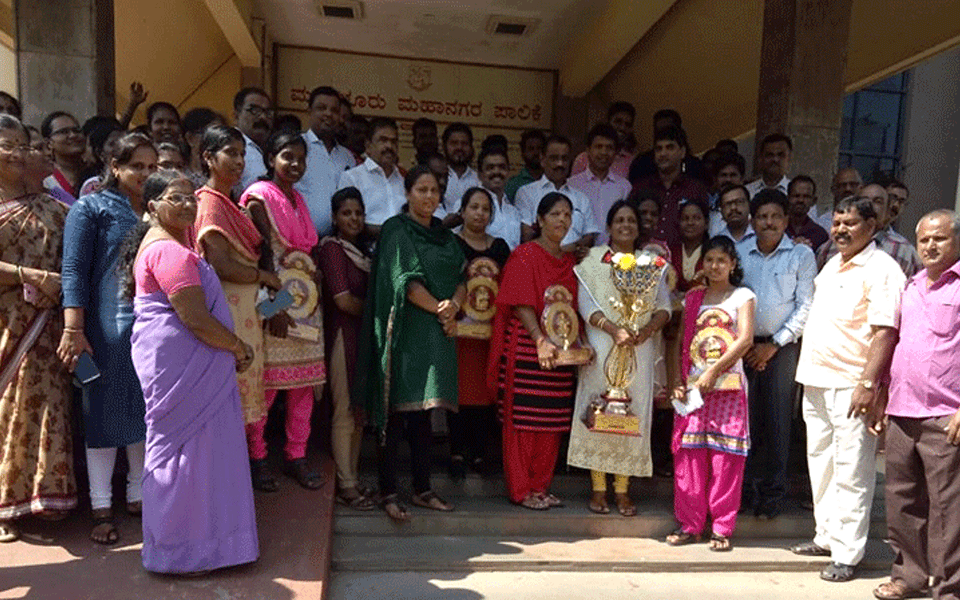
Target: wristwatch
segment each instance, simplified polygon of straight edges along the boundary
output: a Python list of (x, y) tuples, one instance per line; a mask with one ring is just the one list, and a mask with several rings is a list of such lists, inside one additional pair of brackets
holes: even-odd
[(874, 382), (869, 380), (860, 380), (858, 384), (867, 390), (874, 390), (876, 386)]

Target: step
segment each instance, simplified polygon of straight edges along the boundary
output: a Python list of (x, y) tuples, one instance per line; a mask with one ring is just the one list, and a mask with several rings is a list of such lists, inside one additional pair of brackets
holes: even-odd
[[(828, 564), (829, 558), (804, 557), (793, 554), (786, 548), (805, 539), (800, 538), (771, 540), (742, 537), (738, 533), (732, 540), (735, 548), (730, 552), (714, 552), (704, 543), (672, 548), (660, 539), (645, 538), (529, 537), (505, 538), (485, 535), (423, 536), (338, 536), (334, 539), (332, 569), (337, 572), (521, 571), (640, 572), (699, 572), (818, 571)], [(880, 540), (869, 540), (861, 568), (867, 570), (889, 569), (894, 555), (888, 545)]]

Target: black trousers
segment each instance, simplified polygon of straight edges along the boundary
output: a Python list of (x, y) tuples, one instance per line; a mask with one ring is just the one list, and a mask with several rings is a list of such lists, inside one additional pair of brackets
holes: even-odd
[(751, 446), (746, 465), (744, 491), (747, 500), (752, 501), (755, 508), (764, 509), (776, 509), (786, 494), (787, 474), (792, 424), (795, 378), (799, 355), (799, 344), (793, 343), (781, 347), (768, 363), (764, 371), (756, 371), (745, 365), (748, 387)]
[(385, 496), (398, 492), (399, 451), (401, 439), (405, 438), (410, 446), (411, 468), (413, 479), (413, 490), (416, 495), (431, 490), (430, 480), (432, 439), (430, 410), (390, 413), (384, 443), (378, 446), (378, 469), (380, 493)]
[(450, 452), (451, 456), (460, 456), (471, 460), (479, 458), (486, 459), (491, 440), (496, 433), (496, 408), (492, 406), (461, 406), (458, 413), (447, 411), (447, 422), (449, 430)]

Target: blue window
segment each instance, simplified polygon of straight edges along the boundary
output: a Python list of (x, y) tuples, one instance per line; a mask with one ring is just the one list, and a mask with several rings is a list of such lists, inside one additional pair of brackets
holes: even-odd
[(839, 155), (839, 168), (853, 166), (858, 170), (865, 181), (875, 181), (890, 177), (899, 177), (905, 103), (908, 84), (908, 73), (901, 73), (888, 78), (869, 87), (846, 96), (844, 100)]

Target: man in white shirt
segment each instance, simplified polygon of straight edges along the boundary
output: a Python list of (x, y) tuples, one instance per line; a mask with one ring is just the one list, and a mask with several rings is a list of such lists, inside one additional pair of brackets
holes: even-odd
[(609, 124), (598, 124), (592, 128), (587, 137), (587, 168), (569, 178), (569, 185), (583, 193), (589, 200), (600, 231), (598, 242), (606, 244), (608, 237), (605, 226), (607, 213), (614, 203), (627, 197), (631, 190), (631, 186), (625, 178), (613, 173), (611, 168), (617, 151), (617, 131)]
[(239, 91), (234, 98), (234, 115), (236, 127), (240, 130), (244, 137), (245, 143), (245, 165), (240, 184), (241, 191), (256, 181), (267, 172), (263, 159), (263, 149), (266, 145), (272, 130), (274, 112), (271, 99), (263, 89), (255, 87), (248, 87)]
[(470, 165), (474, 157), (473, 134), (469, 126), (464, 123), (457, 122), (449, 125), (444, 131), (442, 137), (443, 148), (449, 167), (447, 187), (442, 203), (446, 213), (455, 213), (459, 211), (460, 205), (464, 192), (471, 187), (479, 187), (480, 183), (477, 173)]
[(751, 199), (762, 189), (774, 189), (787, 196), (790, 179), (785, 175), (789, 168), (792, 151), (792, 141), (789, 137), (781, 133), (768, 134), (761, 142), (758, 152), (760, 157), (761, 169), (761, 177), (751, 182), (746, 186)]
[(383, 222), (399, 213), (406, 202), (403, 179), (397, 167), (398, 153), (398, 127), (393, 119), (382, 117), (371, 119), (369, 136), (366, 146), (366, 160), (361, 164), (344, 172), (340, 178), (339, 188), (356, 187), (361, 193), (365, 206), (367, 228), (371, 235), (377, 236)]
[(739, 185), (730, 185), (721, 190), (718, 203), (725, 226), (715, 235), (723, 235), (728, 237), (738, 244), (756, 235), (750, 222), (750, 207), (749, 194), (745, 186)]
[(487, 228), (487, 233), (492, 236), (503, 238), (512, 251), (521, 242), (521, 218), (519, 210), (508, 199), (505, 192), (505, 188), (509, 171), (509, 160), (506, 150), (500, 147), (493, 147), (481, 152), (478, 160), (479, 172), (479, 178), (483, 188), (490, 192), (494, 199), (494, 205), (490, 223)]
[(541, 162), (544, 174), (539, 180), (525, 185), (518, 190), (515, 199), (515, 204), (520, 212), (523, 225), (523, 240), (531, 240), (534, 236), (534, 225), (537, 221), (537, 208), (541, 199), (549, 192), (559, 192), (567, 196), (573, 206), (571, 226), (566, 236), (561, 243), (564, 251), (585, 255), (586, 251), (593, 246), (600, 231), (592, 210), (590, 200), (581, 192), (570, 186), (567, 181), (571, 159), (571, 144), (567, 138), (554, 135), (547, 139)]
[(310, 109), (310, 128), (303, 136), (307, 148), (305, 173), (295, 187), (302, 194), (310, 212), (311, 218), (319, 234), (324, 235), (332, 229), (332, 220), (330, 199), (337, 189), (341, 175), (348, 169), (357, 165), (352, 152), (337, 143), (336, 134), (341, 125), (340, 95), (333, 87), (322, 86), (316, 88), (311, 92), (308, 105)]

